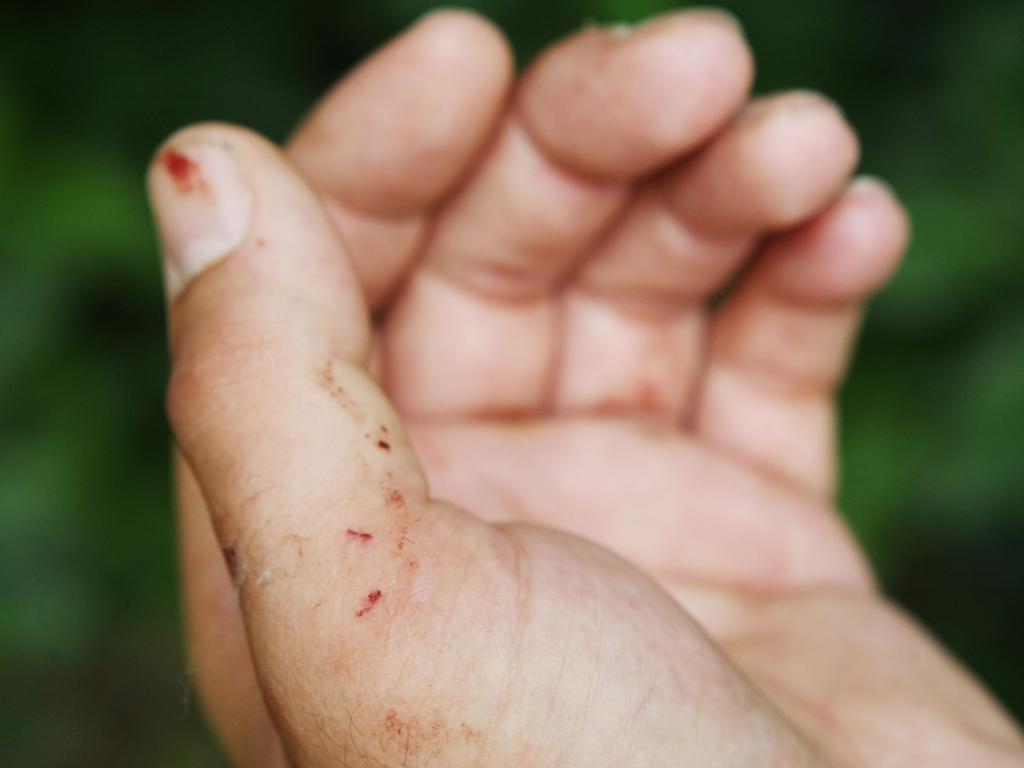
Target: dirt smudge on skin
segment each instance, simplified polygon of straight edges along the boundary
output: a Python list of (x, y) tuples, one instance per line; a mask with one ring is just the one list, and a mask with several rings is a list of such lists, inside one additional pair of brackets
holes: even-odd
[(345, 389), (340, 383), (334, 373), (332, 363), (329, 361), (322, 366), (315, 369), (314, 374), (317, 382), (328, 394), (332, 399), (340, 405), (352, 419), (361, 424), (366, 422), (366, 414), (356, 401)]
[(396, 553), (404, 553), (407, 546), (412, 543), (416, 543), (408, 536), (409, 529), (409, 525), (404, 523), (398, 528), (398, 539), (396, 543)]
[(403, 755), (403, 765), (408, 764), (409, 758), (426, 754), (434, 758), (440, 757), (444, 752), (450, 738), (450, 729), (444, 720), (437, 718), (424, 723), (416, 718), (402, 720), (395, 709), (389, 709), (385, 716), (381, 733), (381, 745), (387, 750), (393, 750)]
[[(409, 535), (411, 521), (405, 498), (402, 492), (397, 489), (390, 489), (384, 488), (384, 500), (386, 507), (394, 513), (396, 518), (395, 537), (395, 546), (394, 551), (396, 555), (404, 556), (408, 554), (407, 547), (415, 542)], [(414, 569), (419, 568), (419, 562), (411, 559), (406, 561), (407, 568)]]

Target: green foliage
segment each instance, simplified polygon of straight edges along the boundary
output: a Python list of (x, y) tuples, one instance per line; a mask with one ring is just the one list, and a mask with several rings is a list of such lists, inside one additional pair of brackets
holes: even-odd
[[(52, 3), (15, 3), (0, 27), (0, 543), (0, 685), (5, 701), (0, 747), (7, 765), (221, 765), (188, 697), (188, 675), (180, 646), (166, 432), (160, 407), (166, 370), (159, 273), (142, 183), (147, 158), (161, 139), (180, 124), (210, 118), (239, 121), (281, 139), (321, 90), (359, 58), (431, 6), (414, 0), (381, 0), (375, 3), (252, 3), (244, 10), (198, 2), (126, 4), (104, 1), (56, 9)], [(917, 235), (907, 265), (875, 305), (844, 399), (844, 509), (881, 569), (886, 584), (977, 669), (1019, 715), (1024, 713), (1024, 675), (1016, 617), (1024, 610), (1022, 479), (1024, 420), (1024, 218), (1020, 211), (1024, 176), (1024, 6), (1006, 0), (975, 3), (798, 0), (784, 4), (737, 0), (726, 5), (742, 20), (759, 57), (758, 90), (811, 86), (836, 97), (863, 134), (866, 170), (890, 178), (911, 210)], [(677, 6), (663, 0), (481, 0), (470, 4), (506, 28), (522, 60), (586, 21), (630, 21)]]

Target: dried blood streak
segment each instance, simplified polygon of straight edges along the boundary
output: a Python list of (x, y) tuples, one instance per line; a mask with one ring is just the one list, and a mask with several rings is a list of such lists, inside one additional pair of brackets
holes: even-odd
[(361, 618), (375, 606), (382, 596), (382, 592), (378, 589), (368, 594), (365, 599), (363, 608), (356, 612), (355, 616)]

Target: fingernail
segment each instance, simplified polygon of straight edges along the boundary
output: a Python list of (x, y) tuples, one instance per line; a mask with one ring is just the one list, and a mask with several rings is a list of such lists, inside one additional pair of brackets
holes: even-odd
[(626, 39), (631, 37), (636, 28), (634, 25), (626, 22), (605, 23), (599, 22), (592, 16), (588, 16), (583, 19), (580, 29), (586, 33), (597, 33), (605, 35), (618, 39)]
[(799, 115), (808, 111), (822, 110), (822, 107), (834, 110), (843, 116), (842, 108), (833, 100), (818, 92), (806, 90), (792, 90), (781, 94), (759, 98), (750, 102), (741, 109), (734, 119), (733, 126), (743, 126), (752, 125), (763, 118)]
[(169, 298), (177, 296), (194, 277), (221, 260), (242, 243), (249, 229), (252, 212), (252, 193), (233, 156), (230, 147), (224, 144), (194, 142), (169, 146), (160, 152), (150, 173), (150, 194), (162, 247), (166, 290)]
[(893, 189), (890, 183), (883, 179), (869, 174), (861, 174), (854, 179), (849, 186), (850, 191), (868, 191), (873, 192), (880, 191), (890, 195), (895, 196)]

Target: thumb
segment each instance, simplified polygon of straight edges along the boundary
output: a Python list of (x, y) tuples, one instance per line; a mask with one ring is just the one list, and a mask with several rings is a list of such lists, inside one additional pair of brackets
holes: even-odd
[(370, 628), (388, 616), (390, 593), (419, 576), (413, 550), (426, 498), (425, 481), (395, 413), (366, 370), (371, 326), (343, 245), (316, 198), (275, 147), (246, 130), (206, 124), (177, 133), (155, 157), (148, 184), (164, 251), (173, 368), (167, 403), (175, 437), (198, 480), (235, 579), (261, 688), (285, 740), (289, 742), (289, 712), (323, 699), (307, 670), (347, 664)]

